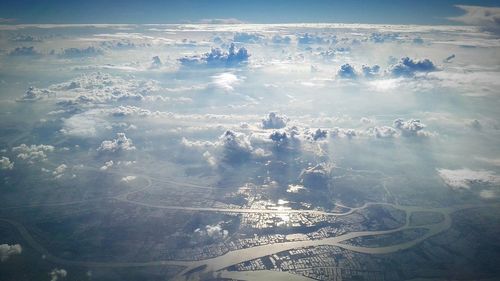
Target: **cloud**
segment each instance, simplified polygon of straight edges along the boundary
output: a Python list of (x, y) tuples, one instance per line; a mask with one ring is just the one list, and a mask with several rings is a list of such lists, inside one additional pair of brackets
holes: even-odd
[(4, 262), (8, 260), (10, 257), (14, 255), (18, 255), (22, 253), (22, 249), (21, 245), (17, 244), (10, 245), (8, 244), (0, 244), (0, 262)]
[(399, 34), (395, 33), (381, 33), (375, 32), (370, 35), (370, 41), (374, 42), (375, 43), (383, 43), (387, 41), (395, 41), (399, 38)]
[(421, 121), (417, 119), (414, 119), (406, 121), (400, 118), (399, 118), (395, 120), (394, 120), (393, 124), (396, 129), (400, 130), (401, 134), (406, 137), (417, 136), (426, 136), (428, 135), (424, 132), (421, 131), (426, 127), (425, 124), (421, 123)]
[(383, 126), (381, 127), (374, 127), (373, 129), (373, 133), (375, 137), (380, 138), (391, 138), (397, 136), (397, 132), (394, 128), (387, 126)]
[(68, 48), (63, 50), (59, 55), (59, 57), (64, 58), (83, 58), (96, 56), (104, 54), (102, 50), (94, 47), (90, 46), (86, 48)]
[(251, 156), (253, 148), (248, 138), (245, 134), (239, 133), (229, 130), (228, 130), (220, 136), (218, 142), (218, 146), (222, 148), (222, 161), (229, 163), (240, 163), (248, 160)]
[(103, 152), (116, 152), (127, 151), (131, 151), (136, 149), (134, 145), (133, 144), (132, 140), (126, 137), (125, 133), (117, 133), (117, 138), (112, 140), (106, 140), (102, 142), (100, 146), (97, 150)]
[(54, 169), (53, 174), (56, 178), (60, 178), (66, 170), (67, 169), (67, 165), (63, 164), (60, 165)]
[(0, 170), (12, 170), (14, 166), (14, 163), (10, 161), (11, 160), (7, 157), (3, 156), (0, 159)]
[(50, 273), (51, 281), (59, 281), (57, 280), (65, 279), (67, 275), (67, 271), (64, 269), (60, 269), (54, 268)]
[(193, 23), (208, 24), (243, 24), (246, 22), (237, 19), (235, 18), (225, 18), (219, 19), (215, 18), (217, 19), (202, 19)]
[(200, 238), (208, 237), (209, 238), (215, 240), (221, 240), (227, 238), (229, 233), (227, 229), (223, 229), (221, 221), (220, 223), (213, 225), (207, 225), (203, 228), (199, 228), (195, 229), (194, 234)]
[(368, 78), (372, 78), (378, 75), (379, 74), (380, 66), (376, 65), (372, 66), (372, 67), (364, 65), (362, 67), (362, 72), (364, 76)]
[(17, 158), (28, 161), (29, 163), (33, 163), (36, 161), (45, 161), (47, 158), (46, 152), (53, 152), (54, 150), (54, 146), (50, 145), (46, 145), (42, 144), (38, 145), (31, 145), (29, 146), (25, 144), (21, 144), (21, 145), (12, 148), (12, 151), (18, 153)]
[(162, 62), (160, 58), (158, 57), (160, 56), (156, 56), (152, 57), (152, 59), (151, 64), (149, 68), (152, 69), (157, 69), (161, 67), (162, 66)]
[(121, 181), (128, 183), (135, 180), (137, 177), (135, 176), (126, 176), (122, 178)]
[(260, 43), (263, 39), (264, 38), (262, 35), (254, 33), (238, 32), (236, 33), (235, 33), (233, 37), (233, 41), (239, 43), (249, 43), (253, 44)]
[(275, 44), (290, 44), (292, 40), (290, 36), (282, 36), (278, 34), (272, 37), (271, 42)]
[(389, 68), (389, 72), (394, 76), (399, 77), (403, 76), (404, 77), (411, 77), (415, 75), (415, 73), (421, 72), (424, 73), (435, 71), (437, 70), (436, 66), (429, 59), (417, 60), (410, 59), (409, 57), (401, 58), (399, 62), (393, 65)]
[(280, 115), (274, 112), (270, 112), (266, 119), (262, 119), (262, 128), (265, 129), (277, 129), (284, 128), (288, 122), (288, 118), (284, 115)]
[(30, 35), (21, 34), (18, 34), (13, 37), (10, 38), (10, 41), (17, 42), (40, 42), (44, 41), (39, 37)]
[(358, 135), (358, 133), (353, 129), (349, 129), (334, 127), (336, 128), (331, 129), (330, 132), (331, 137), (337, 137), (344, 138), (346, 137), (350, 139)]
[(301, 184), (307, 188), (316, 189), (324, 189), (328, 188), (329, 184), (328, 184), (330, 176), (331, 171), (331, 167), (327, 164), (317, 164), (319, 165), (309, 167), (303, 170), (299, 176)]
[(24, 94), (19, 101), (35, 101), (43, 98), (49, 96), (52, 92), (46, 89), (39, 89), (32, 86), (30, 86), (26, 92)]
[(320, 36), (314, 35), (307, 33), (300, 35), (297, 36), (297, 43), (301, 45), (316, 44), (321, 44), (330, 43), (328, 42), (330, 41), (326, 40)]
[(234, 86), (238, 84), (241, 80), (239, 77), (232, 73), (228, 72), (224, 73), (221, 73), (211, 77), (212, 79), (212, 85), (213, 85), (218, 88), (222, 89), (226, 91), (230, 91), (234, 90)]
[(459, 169), (455, 170), (445, 169), (438, 169), (437, 171), (439, 175), (447, 185), (454, 189), (470, 189), (472, 184), (476, 183), (487, 184), (492, 184), (496, 185), (500, 184), (500, 177), (491, 171), (479, 170), (479, 171), (467, 169)]
[(465, 14), (460, 16), (454, 17), (448, 17), (449, 20), (455, 21), (471, 25), (479, 26), (483, 28), (483, 30), (492, 32), (497, 34), (500, 33), (500, 7), (484, 7), (480, 6), (458, 5), (454, 6), (458, 8), (465, 12)]
[(42, 54), (35, 50), (36, 49), (32, 46), (30, 47), (26, 47), (22, 46), (24, 47), (17, 47), (9, 52), (8, 55), (11, 56), (15, 57), (26, 56), (39, 56)]
[(114, 164), (113, 160), (111, 160), (106, 162), (105, 163), (102, 167), (101, 165), (100, 169), (101, 171), (105, 171), (111, 168)]
[(354, 67), (347, 63), (341, 66), (337, 73), (338, 77), (346, 79), (356, 79), (358, 75), (354, 68)]
[(324, 139), (327, 137), (328, 133), (326, 130), (323, 130), (318, 128), (318, 129), (314, 131), (311, 135), (312, 139), (315, 141), (319, 140)]
[(234, 44), (231, 44), (227, 52), (222, 50), (219, 48), (214, 48), (209, 52), (202, 55), (186, 56), (177, 60), (184, 66), (200, 66), (223, 67), (233, 67), (241, 65), (247, 63), (250, 56), (246, 48), (242, 47), (237, 49)]

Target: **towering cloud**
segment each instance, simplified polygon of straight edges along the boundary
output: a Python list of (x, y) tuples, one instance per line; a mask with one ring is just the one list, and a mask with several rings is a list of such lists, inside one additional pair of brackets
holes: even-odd
[(232, 67), (241, 65), (247, 62), (250, 56), (246, 48), (242, 47), (237, 49), (234, 44), (231, 44), (227, 52), (224, 51), (219, 48), (214, 48), (209, 52), (202, 55), (188, 56), (178, 59), (181, 64), (185, 66), (199, 66), (226, 67)]
[(288, 122), (288, 118), (284, 115), (278, 115), (278, 114), (274, 112), (270, 112), (266, 119), (262, 119), (262, 127), (265, 129), (277, 129), (284, 128)]
[(421, 131), (425, 128), (425, 125), (421, 123), (421, 121), (417, 119), (414, 119), (406, 121), (400, 118), (397, 119), (393, 121), (394, 127), (400, 130), (402, 135), (405, 136), (413, 136), (422, 135)]
[(128, 151), (137, 149), (134, 147), (132, 140), (126, 137), (125, 133), (117, 133), (117, 138), (112, 140), (106, 140), (102, 142), (100, 146), (97, 150), (99, 151), (106, 152), (111, 152)]
[(2, 156), (0, 159), (0, 170), (12, 170), (14, 166), (14, 162), (13, 164), (8, 157), (6, 157)]
[(222, 158), (224, 162), (233, 163), (240, 163), (248, 159), (251, 155), (253, 148), (247, 136), (246, 135), (229, 130), (228, 129), (225, 133), (220, 136), (218, 141), (218, 145), (222, 150)]
[(428, 59), (420, 60), (413, 60), (408, 57), (404, 57), (397, 63), (393, 65), (389, 68), (389, 72), (394, 76), (399, 77), (401, 76), (406, 77), (410, 77), (414, 75), (418, 72), (429, 72), (436, 71), (437, 69), (433, 62)]
[(354, 79), (358, 76), (354, 68), (354, 67), (347, 63), (343, 65), (342, 65), (337, 73), (338, 76), (342, 78), (349, 79)]
[(454, 5), (458, 8), (464, 11), (465, 14), (457, 17), (453, 17), (447, 18), (451, 20), (464, 23), (468, 25), (472, 25), (481, 26), (484, 30), (496, 33), (500, 33), (500, 7), (487, 7), (464, 5)]
[(0, 244), (0, 262), (3, 262), (8, 260), (11, 256), (20, 254), (22, 253), (22, 249), (21, 245), (17, 244), (10, 245), (8, 244)]

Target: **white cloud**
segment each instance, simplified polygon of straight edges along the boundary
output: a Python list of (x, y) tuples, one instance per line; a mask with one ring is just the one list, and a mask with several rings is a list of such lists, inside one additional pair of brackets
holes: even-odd
[(47, 159), (47, 154), (45, 153), (52, 152), (53, 152), (55, 148), (51, 145), (46, 145), (42, 144), (38, 145), (31, 145), (29, 146), (25, 144), (21, 144), (21, 145), (12, 148), (12, 151), (18, 153), (17, 158), (28, 161), (29, 163), (33, 163), (36, 161), (43, 161)]
[(111, 160), (106, 162), (105, 163), (102, 167), (101, 165), (100, 169), (101, 171), (105, 171), (112, 167), (114, 164), (113, 160)]
[(284, 128), (288, 122), (288, 118), (284, 115), (280, 115), (274, 112), (270, 112), (266, 119), (262, 119), (262, 128), (267, 129), (275, 129)]
[(460, 16), (447, 18), (450, 20), (464, 23), (470, 25), (482, 26), (485, 30), (490, 31), (497, 33), (500, 32), (500, 7), (484, 7), (480, 6), (460, 5), (454, 5), (458, 8), (464, 11), (466, 13)]
[(17, 244), (10, 245), (8, 244), (0, 244), (0, 262), (4, 262), (8, 260), (11, 256), (20, 254), (22, 253), (22, 249), (21, 245)]
[(239, 77), (232, 73), (228, 72), (224, 73), (222, 73), (212, 76), (212, 85), (213, 85), (218, 88), (222, 89), (226, 91), (230, 91), (234, 90), (234, 86), (241, 82), (242, 78), (241, 80)]
[(14, 163), (10, 161), (10, 159), (8, 157), (2, 156), (0, 160), (0, 170), (12, 170), (14, 166)]
[(65, 269), (61, 269), (55, 268), (50, 273), (51, 281), (57, 281), (63, 279), (65, 279), (68, 274), (66, 270)]
[(448, 169), (437, 169), (439, 175), (447, 185), (454, 189), (470, 189), (471, 185), (475, 183), (492, 184), (496, 185), (500, 184), (500, 177), (491, 171), (481, 170), (472, 170), (463, 168), (465, 169), (450, 170)]
[(128, 183), (135, 180), (137, 177), (135, 176), (126, 176), (122, 178), (121, 181)]
[(129, 151), (137, 149), (134, 147), (132, 140), (126, 137), (125, 133), (117, 133), (117, 135), (116, 139), (103, 141), (100, 146), (97, 150), (103, 152), (114, 152)]
[(238, 49), (232, 43), (227, 52), (217, 48), (212, 49), (211, 51), (202, 55), (186, 56), (179, 59), (180, 63), (185, 66), (200, 66), (223, 67), (232, 67), (241, 65), (247, 62), (250, 56), (246, 48), (242, 47)]

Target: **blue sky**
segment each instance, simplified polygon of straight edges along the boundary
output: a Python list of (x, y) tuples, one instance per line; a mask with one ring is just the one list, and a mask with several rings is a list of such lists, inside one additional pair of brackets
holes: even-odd
[(293, 0), (260, 0), (248, 1), (228, 0), (211, 1), (207, 0), (153, 1), (132, 1), (102, 0), (68, 1), (57, 0), (41, 1), (19, 0), (14, 1), (6, 0), (0, 2), (0, 18), (14, 19), (18, 23), (176, 23), (218, 18), (235, 18), (246, 22), (257, 23), (316, 22), (375, 23), (400, 24), (450, 24), (446, 17), (457, 16), (463, 13), (453, 5), (462, 4), (484, 6), (499, 6), (499, 1), (464, 1), (449, 0), (431, 1), (427, 0), (419, 1), (410, 1), (406, 0), (398, 1), (367, 1), (351, 0), (336, 1), (318, 0), (301, 1)]

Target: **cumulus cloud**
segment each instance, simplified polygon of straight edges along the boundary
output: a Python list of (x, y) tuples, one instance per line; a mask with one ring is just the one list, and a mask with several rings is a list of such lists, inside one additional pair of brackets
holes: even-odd
[(42, 38), (35, 36), (22, 34), (18, 34), (10, 38), (10, 41), (17, 42), (41, 42), (43, 41)]
[(202, 19), (196, 22), (196, 23), (207, 24), (241, 24), (245, 23), (245, 22), (235, 18), (216, 18), (214, 19)]
[(459, 22), (464, 23), (468, 25), (472, 25), (481, 26), (484, 30), (500, 34), (500, 7), (484, 7), (480, 6), (460, 5), (454, 5), (458, 8), (465, 12), (465, 14), (460, 16), (447, 18), (450, 20)]
[(307, 168), (302, 171), (299, 177), (302, 185), (309, 188), (322, 188), (320, 189), (328, 188), (329, 184), (328, 185), (331, 171), (331, 167), (327, 164), (323, 164), (325, 163), (312, 166)]
[(324, 139), (327, 137), (328, 133), (326, 130), (323, 130), (318, 128), (318, 129), (314, 131), (311, 135), (312, 139), (315, 141), (319, 140)]
[(330, 133), (331, 137), (349, 138), (349, 139), (354, 137), (357, 136), (358, 133), (354, 129), (350, 129), (334, 127), (334, 128), (330, 130)]
[(492, 184), (496, 185), (500, 184), (500, 177), (493, 172), (492, 171), (480, 170), (479, 171), (467, 169), (459, 169), (455, 170), (445, 169), (438, 169), (437, 171), (439, 175), (447, 185), (454, 189), (470, 189), (472, 184), (476, 183), (485, 184)]
[(135, 180), (136, 178), (136, 176), (126, 176), (122, 178), (121, 181), (128, 183)]
[(54, 169), (53, 174), (56, 178), (60, 178), (66, 170), (67, 169), (67, 165), (63, 164), (60, 165)]
[(409, 77), (413, 76), (417, 73), (425, 73), (430, 72), (438, 70), (437, 69), (433, 62), (428, 59), (418, 60), (414, 60), (408, 57), (403, 57), (405, 58), (401, 58), (399, 62), (393, 65), (389, 68), (389, 72), (394, 76), (399, 77)]
[(60, 269), (54, 268), (50, 273), (51, 281), (56, 281), (60, 280), (65, 279), (67, 275), (67, 271), (64, 269)]
[(245, 134), (239, 133), (229, 130), (228, 130), (220, 136), (218, 141), (218, 145), (222, 148), (222, 158), (224, 162), (233, 163), (240, 163), (250, 158), (253, 148), (248, 138)]
[(14, 163), (10, 161), (11, 160), (7, 157), (3, 156), (0, 159), (0, 170), (12, 170), (14, 166)]
[(379, 127), (374, 127), (373, 129), (373, 133), (375, 137), (380, 138), (391, 138), (396, 136), (397, 135), (397, 131), (393, 128), (388, 126), (383, 126)]
[(202, 55), (186, 56), (182, 58), (178, 59), (181, 64), (185, 66), (201, 66), (224, 67), (233, 67), (241, 65), (247, 63), (250, 56), (246, 48), (242, 47), (237, 49), (235, 45), (231, 44), (227, 52), (222, 50), (219, 48), (214, 48), (209, 52)]
[(59, 55), (60, 57), (65, 58), (80, 58), (91, 57), (104, 54), (102, 50), (94, 47), (90, 46), (86, 48), (68, 48), (63, 50)]
[(340, 78), (349, 79), (356, 79), (358, 75), (354, 68), (354, 67), (347, 63), (345, 64), (343, 64), (338, 71), (337, 74)]
[(100, 169), (101, 171), (105, 171), (111, 168), (114, 164), (113, 160), (111, 160), (106, 162), (105, 163), (102, 167), (101, 165)]
[(0, 244), (0, 262), (4, 262), (8, 260), (11, 256), (20, 254), (22, 253), (22, 249), (21, 245), (17, 244), (10, 245), (8, 244)]
[(362, 72), (365, 77), (370, 78), (374, 77), (378, 75), (380, 70), (380, 66), (376, 65), (372, 66), (372, 67), (365, 65), (363, 65), (362, 68)]
[(399, 38), (399, 34), (395, 33), (383, 33), (375, 32), (370, 35), (370, 40), (375, 43), (383, 43), (387, 41), (395, 41)]
[(277, 129), (284, 128), (288, 122), (288, 118), (284, 115), (280, 115), (274, 112), (270, 112), (266, 119), (262, 119), (262, 128), (265, 129)]
[(243, 43), (259, 43), (262, 41), (264, 37), (262, 35), (254, 33), (238, 32), (234, 34), (233, 39), (234, 42)]
[(33, 46), (29, 47), (22, 46), (24, 47), (18, 47), (12, 50), (7, 54), (10, 56), (15, 56), (13, 57), (20, 56), (39, 56), (42, 54), (35, 50), (35, 49)]
[(297, 43), (300, 44), (306, 45), (309, 44), (322, 44), (329, 43), (329, 41), (320, 36), (307, 33), (296, 36), (298, 37), (297, 38)]
[(162, 62), (160, 58), (158, 57), (160, 56), (156, 56), (152, 57), (152, 59), (150, 67), (152, 69), (157, 69), (161, 67), (162, 66)]
[(417, 119), (414, 119), (406, 121), (400, 118), (399, 118), (395, 120), (394, 120), (393, 124), (396, 129), (400, 130), (402, 136), (410, 137), (413, 136), (426, 136), (426, 135), (422, 130), (426, 127), (425, 124), (421, 123), (421, 121)]
[(46, 89), (39, 89), (32, 86), (30, 86), (26, 92), (24, 94), (19, 101), (24, 101), (28, 102), (31, 101), (35, 101), (41, 99), (50, 95), (51, 93), (52, 92)]
[(25, 144), (21, 144), (21, 145), (12, 148), (12, 151), (18, 153), (17, 158), (28, 161), (29, 163), (33, 163), (36, 161), (43, 161), (47, 159), (47, 154), (45, 153), (52, 152), (53, 152), (55, 148), (51, 145), (46, 145), (42, 144), (38, 145), (31, 145), (29, 146)]
[(272, 37), (271, 42), (275, 44), (290, 44), (292, 39), (291, 38), (290, 36), (282, 36), (278, 34)]
[(207, 225), (204, 227), (195, 229), (194, 234), (199, 237), (203, 238), (207, 237), (214, 240), (221, 240), (227, 238), (229, 233), (228, 230), (224, 229), (223, 230), (222, 223), (217, 223), (219, 224), (211, 225)]
[(125, 133), (117, 133), (117, 137), (115, 139), (111, 140), (106, 140), (102, 142), (100, 146), (97, 150), (103, 152), (112, 152), (129, 151), (137, 149), (134, 147), (132, 140), (126, 137)]
[(269, 140), (270, 139), (280, 147), (280, 146), (284, 146), (288, 144), (289, 138), (288, 134), (285, 132), (275, 131), (269, 136)]

